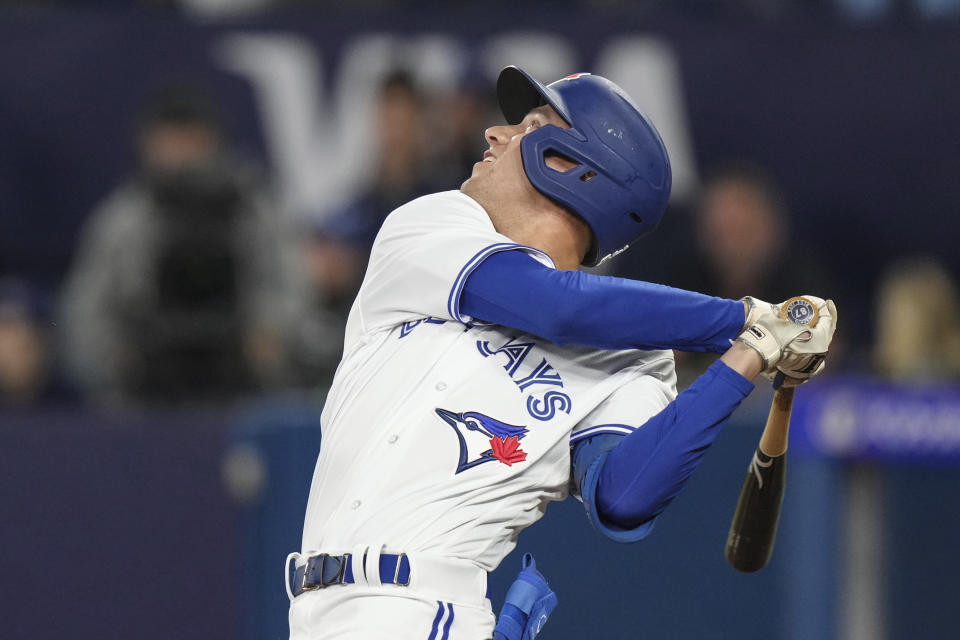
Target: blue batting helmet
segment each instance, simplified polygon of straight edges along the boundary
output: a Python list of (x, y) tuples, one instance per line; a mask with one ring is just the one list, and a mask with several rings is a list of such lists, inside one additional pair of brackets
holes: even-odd
[[(509, 125), (519, 123), (531, 109), (548, 104), (571, 126), (568, 130), (546, 125), (524, 136), (521, 146), (524, 169), (531, 184), (543, 194), (572, 210), (588, 224), (593, 234), (593, 242), (582, 264), (592, 266), (619, 252), (656, 227), (666, 207), (672, 184), (671, 167), (664, 143), (653, 125), (620, 87), (603, 77), (584, 73), (574, 74), (545, 86), (516, 66), (508, 66), (501, 71), (497, 85), (499, 105)], [(549, 152), (558, 153), (580, 164), (575, 168), (563, 173), (547, 167), (544, 158)]]

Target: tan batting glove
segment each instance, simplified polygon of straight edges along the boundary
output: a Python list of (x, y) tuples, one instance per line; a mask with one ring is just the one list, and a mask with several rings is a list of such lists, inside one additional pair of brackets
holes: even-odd
[[(830, 347), (837, 324), (837, 311), (833, 300), (823, 300), (813, 296), (805, 295), (804, 297), (816, 305), (818, 318), (815, 326), (809, 329), (810, 333), (808, 337), (800, 336), (786, 346), (782, 351), (781, 358), (776, 367), (782, 378), (782, 386), (798, 386), (822, 372), (825, 366), (825, 357)], [(778, 376), (774, 375), (775, 386), (780, 386), (777, 382)]]
[(747, 316), (746, 327), (736, 340), (745, 344), (756, 350), (763, 360), (763, 372), (768, 378), (776, 380), (778, 373), (790, 377), (790, 387), (799, 384), (820, 372), (823, 367), (823, 359), (835, 329), (835, 309), (832, 302), (813, 296), (802, 296), (810, 302), (805, 302), (796, 297), (779, 304), (773, 304), (751, 297), (741, 299), (747, 306)]
[(747, 318), (744, 330), (736, 339), (757, 351), (763, 361), (763, 373), (775, 375), (775, 368), (782, 356), (783, 349), (796, 338), (807, 331), (806, 327), (780, 318), (778, 306), (749, 296), (741, 299), (747, 306)]

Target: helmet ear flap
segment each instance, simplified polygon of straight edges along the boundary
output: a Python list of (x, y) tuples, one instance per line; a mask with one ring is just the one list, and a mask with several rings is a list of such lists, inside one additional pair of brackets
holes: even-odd
[(600, 174), (590, 165), (588, 160), (575, 157), (575, 152), (570, 142), (571, 130), (547, 125), (525, 136), (521, 142), (522, 158), (527, 178), (538, 191), (585, 222), (590, 231), (590, 246), (583, 262), (588, 267), (598, 263), (600, 258), (598, 240), (588, 207), (585, 194), (579, 193), (588, 183)]
[[(530, 183), (544, 195), (571, 211), (587, 224), (591, 232), (591, 245), (581, 264), (593, 267), (604, 259), (622, 250), (631, 238), (642, 234), (642, 220), (630, 215), (621, 205), (629, 199), (624, 185), (614, 177), (624, 172), (621, 159), (615, 157), (604, 148), (583, 149), (582, 132), (546, 125), (524, 136), (521, 145), (524, 168)], [(569, 164), (560, 171), (555, 165), (562, 160)]]

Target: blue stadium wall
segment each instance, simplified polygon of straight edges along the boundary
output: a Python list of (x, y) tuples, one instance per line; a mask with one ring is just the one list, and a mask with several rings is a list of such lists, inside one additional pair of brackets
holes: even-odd
[[(0, 414), (0, 611), (5, 637), (39, 639), (112, 637), (262, 640), (285, 638), (287, 601), (281, 581), (283, 557), (298, 546), (308, 486), (322, 437), (314, 405), (272, 401), (227, 415), (178, 413), (109, 415), (58, 411)], [(852, 462), (801, 449), (791, 453), (780, 534), (771, 564), (757, 574), (738, 574), (722, 558), (727, 529), (747, 463), (759, 437), (769, 394), (760, 392), (720, 436), (683, 493), (661, 517), (649, 538), (624, 546), (604, 540), (587, 522), (577, 501), (552, 504), (543, 519), (523, 534), (517, 548), (491, 577), (493, 602), (498, 608), (525, 552), (533, 552), (561, 602), (542, 637), (560, 640), (589, 637), (700, 640), (707, 638), (839, 639), (845, 499)], [(872, 462), (884, 472), (882, 528), (887, 532), (885, 570), (889, 577), (882, 602), (891, 637), (955, 638), (956, 575), (960, 572), (960, 507), (955, 496), (960, 470), (946, 459), (934, 465), (915, 460)], [(224, 460), (240, 449), (264, 471), (256, 489), (240, 502), (224, 487)]]

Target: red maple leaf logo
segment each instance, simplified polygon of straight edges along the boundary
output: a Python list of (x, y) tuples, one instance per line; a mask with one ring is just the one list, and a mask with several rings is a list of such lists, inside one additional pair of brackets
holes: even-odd
[(527, 453), (519, 448), (519, 440), (518, 436), (514, 436), (504, 439), (494, 436), (490, 441), (494, 457), (503, 463), (511, 467), (513, 463), (524, 461), (527, 457)]

